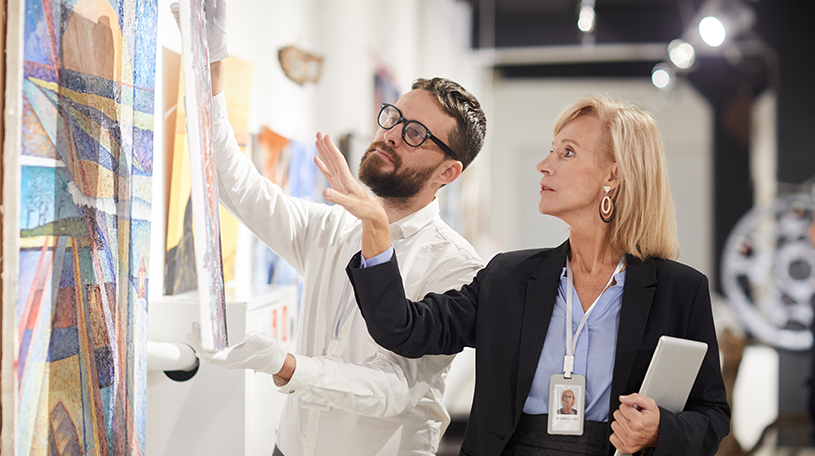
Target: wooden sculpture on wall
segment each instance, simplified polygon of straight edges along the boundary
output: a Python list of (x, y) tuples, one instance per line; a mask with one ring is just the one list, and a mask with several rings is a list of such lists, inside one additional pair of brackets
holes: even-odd
[(279, 50), (279, 59), (284, 72), (289, 79), (302, 86), (306, 82), (318, 82), (321, 75), (323, 57), (316, 56), (306, 52), (293, 46), (287, 46)]

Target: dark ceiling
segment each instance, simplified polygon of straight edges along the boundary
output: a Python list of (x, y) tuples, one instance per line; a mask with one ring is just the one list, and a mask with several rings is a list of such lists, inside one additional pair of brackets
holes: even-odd
[[(490, 10), (494, 8), (495, 47), (543, 46), (581, 44), (581, 34), (576, 25), (579, 0), (467, 0), (474, 6), (475, 18), (474, 43), (481, 43), (480, 25), (482, 17), (487, 19), (493, 14)], [(647, 43), (668, 42), (681, 34), (685, 23), (690, 21), (703, 2), (699, 0), (597, 0), (595, 5), (596, 17), (596, 43)]]
[[(679, 38), (699, 20), (699, 11), (717, 2), (725, 9), (730, 5), (738, 4), (751, 11), (754, 17), (754, 24), (737, 39), (743, 42), (757, 42), (775, 51), (775, 57), (784, 59), (788, 53), (795, 52), (798, 59), (809, 58), (810, 66), (815, 60), (810, 22), (815, 16), (815, 2), (807, 0), (595, 0), (596, 25), (590, 39), (597, 45), (667, 45), (670, 41)], [(579, 45), (586, 42), (586, 36), (578, 30), (576, 25), (580, 0), (466, 0), (473, 6), (474, 16), (472, 36), (475, 47), (497, 49)], [(505, 77), (564, 76), (625, 76), (650, 75), (650, 69), (664, 57), (660, 56), (630, 60), (594, 61), (586, 59), (578, 63), (556, 63), (498, 65)], [(745, 54), (737, 65), (736, 70), (753, 72), (765, 70), (770, 64), (765, 57)], [(691, 70), (698, 70), (699, 64)]]
[[(815, 175), (815, 76), (815, 40), (812, 36), (815, 2), (810, 0), (595, 0), (596, 24), (592, 39), (599, 49), (606, 45), (665, 46), (673, 39), (681, 37), (703, 8), (717, 3), (723, 6), (739, 4), (753, 11), (754, 23), (738, 40), (762, 46), (770, 52), (744, 53), (739, 59), (727, 58), (721, 53), (699, 57), (692, 69), (679, 76), (689, 81), (716, 105), (745, 92), (752, 99), (771, 86), (778, 93), (778, 181), (785, 183), (802, 183)], [(542, 49), (555, 46), (579, 46), (584, 38), (576, 26), (580, 0), (467, 0), (474, 9), (473, 36), (474, 48), (493, 47), (498, 51), (521, 48)], [(666, 57), (650, 55), (645, 57), (607, 60), (586, 58), (579, 61), (546, 61), (496, 64), (497, 73), (505, 78), (574, 77), (650, 77), (651, 68)]]

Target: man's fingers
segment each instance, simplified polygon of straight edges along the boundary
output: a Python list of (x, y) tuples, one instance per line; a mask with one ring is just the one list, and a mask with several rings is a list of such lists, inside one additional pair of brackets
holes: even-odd
[(337, 191), (344, 193), (347, 193), (346, 186), (339, 178), (336, 173), (336, 172), (329, 168), (325, 163), (319, 156), (315, 156), (314, 161), (319, 170), (324, 176), (332, 188)]
[(327, 167), (319, 156), (315, 156), (314, 161), (319, 171), (325, 176), (327, 180), (331, 181), (333, 176), (331, 172)]
[(327, 135), (323, 137), (322, 133), (318, 133), (316, 144), (319, 158), (332, 175), (336, 175), (337, 167), (336, 157), (330, 146), (326, 142)]
[(340, 192), (330, 188), (324, 190), (324, 196), (329, 202), (340, 205), (348, 210), (353, 213), (354, 212), (349, 210), (354, 207), (353, 206), (354, 199), (345, 195)]
[[(321, 158), (330, 169), (336, 174), (343, 173), (343, 168), (347, 169), (348, 167), (344, 157), (337, 147), (333, 143), (329, 135), (318, 134), (318, 140), (317, 144), (318, 148), (318, 152)], [(350, 176), (350, 169), (348, 173)]]
[[(315, 162), (321, 172), (326, 178), (333, 189), (334, 190), (344, 195), (354, 196), (364, 191), (351, 173), (345, 158), (331, 140), (330, 136), (318, 132), (316, 144), (318, 152)], [(329, 200), (330, 201), (345, 206), (337, 201)]]

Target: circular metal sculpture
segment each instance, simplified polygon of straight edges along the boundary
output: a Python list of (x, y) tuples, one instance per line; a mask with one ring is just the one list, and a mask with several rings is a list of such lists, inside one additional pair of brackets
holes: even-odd
[(777, 198), (771, 206), (754, 208), (739, 220), (726, 242), (723, 254), (721, 272), (723, 290), (745, 330), (760, 340), (776, 347), (791, 350), (807, 350), (813, 345), (813, 335), (812, 330), (815, 300), (815, 249), (807, 234), (813, 222), (813, 198), (805, 194)]

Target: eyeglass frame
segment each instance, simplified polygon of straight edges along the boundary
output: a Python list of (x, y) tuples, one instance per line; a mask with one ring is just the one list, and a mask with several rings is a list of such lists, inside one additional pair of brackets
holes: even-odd
[[(382, 103), (381, 108), (377, 116), (376, 121), (378, 126), (386, 130), (390, 130), (402, 123), (403, 125), (401, 135), (404, 143), (412, 147), (419, 147), (428, 139), (432, 140), (435, 144), (441, 148), (443, 152), (450, 156), (455, 160), (460, 161), (456, 154), (441, 140), (434, 135), (432, 133), (429, 128), (420, 122), (415, 120), (409, 120), (404, 118), (401, 112), (395, 105), (388, 103)], [(415, 123), (423, 127), (426, 132), (426, 135), (418, 145), (413, 145), (407, 142), (405, 135), (407, 125), (411, 123)], [(399, 119), (389, 128), (383, 126), (380, 122), (380, 118), (384, 110), (389, 107), (394, 108), (399, 115)]]

